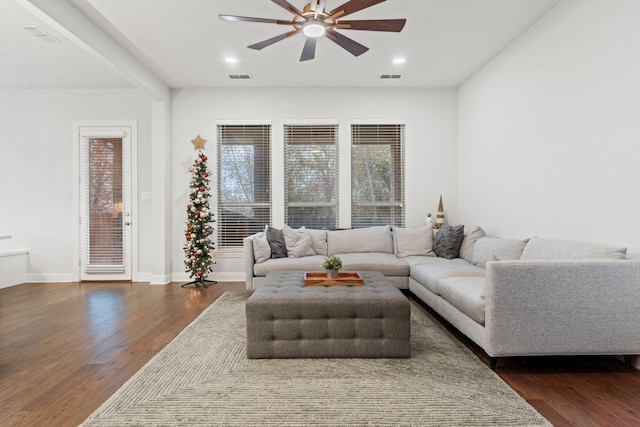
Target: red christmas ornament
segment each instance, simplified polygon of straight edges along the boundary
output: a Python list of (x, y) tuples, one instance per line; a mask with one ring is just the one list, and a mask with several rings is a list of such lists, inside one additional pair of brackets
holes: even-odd
[(187, 206), (187, 210), (190, 210), (192, 206), (193, 205), (189, 204)]
[(192, 227), (188, 227), (187, 230), (190, 234), (193, 230), (193, 228)]
[(197, 273), (197, 275), (201, 277), (201, 275), (202, 277), (204, 273), (202, 273), (204, 272), (199, 270)]
[(190, 234), (186, 236), (186, 240), (189, 241), (191, 240), (191, 235)]
[(198, 210), (196, 210), (195, 213), (196, 216), (199, 216), (200, 215), (200, 211)]
[(206, 155), (203, 155), (201, 158), (203, 162), (206, 162), (208, 159)]
[(203, 175), (205, 178), (209, 176), (208, 173), (205, 172)]
[(206, 188), (204, 185), (201, 185), (199, 188), (200, 191), (203, 192), (207, 189)]

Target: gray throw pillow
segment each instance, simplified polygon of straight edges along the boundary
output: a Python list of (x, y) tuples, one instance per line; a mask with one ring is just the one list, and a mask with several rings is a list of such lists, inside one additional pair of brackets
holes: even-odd
[(265, 232), (268, 241), (271, 248), (271, 258), (284, 258), (288, 257), (286, 245), (282, 231), (273, 227), (267, 226)]
[(452, 226), (445, 223), (437, 232), (434, 243), (434, 251), (437, 256), (447, 259), (453, 259), (458, 257), (459, 251), (464, 235), (464, 225)]

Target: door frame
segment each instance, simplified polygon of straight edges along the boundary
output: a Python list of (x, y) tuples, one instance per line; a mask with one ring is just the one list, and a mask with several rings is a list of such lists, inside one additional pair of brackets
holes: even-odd
[(138, 257), (138, 215), (137, 178), (138, 174), (137, 167), (137, 120), (73, 120), (72, 125), (72, 218), (73, 264), (73, 281), (78, 283), (81, 279), (81, 216), (81, 152), (81, 128), (110, 131), (126, 129), (130, 134), (131, 201), (131, 278), (133, 282), (138, 281), (139, 272)]

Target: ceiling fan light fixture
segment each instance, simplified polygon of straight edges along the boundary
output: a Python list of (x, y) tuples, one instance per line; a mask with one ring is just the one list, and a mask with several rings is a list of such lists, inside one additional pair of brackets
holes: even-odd
[(307, 37), (318, 38), (323, 36), (326, 31), (326, 27), (323, 21), (316, 19), (308, 19), (303, 25), (303, 32)]

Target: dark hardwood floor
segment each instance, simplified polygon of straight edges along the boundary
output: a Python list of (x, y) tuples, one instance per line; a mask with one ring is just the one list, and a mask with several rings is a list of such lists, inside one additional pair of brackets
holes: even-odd
[[(181, 288), (177, 282), (166, 286), (153, 286), (141, 283), (98, 283), (26, 284), (0, 290), (0, 426), (77, 426), (199, 314), (227, 290), (244, 290), (244, 283), (214, 283), (208, 288)], [(533, 358), (500, 360), (496, 371), (508, 384), (557, 426), (640, 426), (640, 371), (626, 371), (622, 360), (611, 357), (591, 357), (587, 358)], [(468, 346), (486, 363), (486, 359), (477, 348), (467, 342)]]

